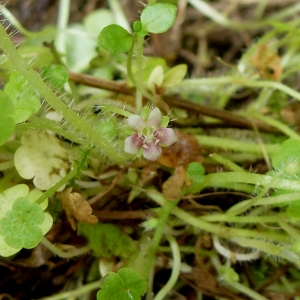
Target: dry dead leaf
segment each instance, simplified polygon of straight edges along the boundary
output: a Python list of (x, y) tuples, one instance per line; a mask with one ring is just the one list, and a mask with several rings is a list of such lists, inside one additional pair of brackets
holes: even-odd
[(177, 166), (179, 167), (175, 168), (174, 173), (164, 182), (162, 187), (163, 193), (163, 194), (167, 199), (171, 200), (175, 200), (179, 199), (181, 194), (180, 194), (182, 186), (184, 185), (186, 178), (186, 169), (182, 166)]
[(198, 142), (194, 135), (186, 133), (179, 130), (175, 130), (178, 139), (176, 143), (175, 143), (169, 147), (163, 149), (162, 155), (158, 158), (159, 163), (165, 166), (175, 168), (180, 165), (187, 166), (191, 162), (196, 161), (200, 163), (203, 161), (203, 157), (201, 155), (201, 147)]
[(94, 224), (98, 222), (98, 218), (94, 215), (92, 215), (92, 209), (88, 202), (78, 193), (71, 193), (72, 189), (73, 188), (69, 188), (64, 191), (60, 193), (61, 197), (61, 201), (69, 221), (73, 230), (76, 230), (76, 220), (83, 223)]
[(281, 58), (277, 53), (270, 49), (270, 47), (266, 44), (261, 44), (263, 45), (259, 45), (256, 54), (249, 59), (250, 63), (258, 70), (259, 75), (263, 78), (267, 79), (271, 79), (275, 81), (279, 81), (281, 77), (283, 69), (283, 67), (281, 63)]

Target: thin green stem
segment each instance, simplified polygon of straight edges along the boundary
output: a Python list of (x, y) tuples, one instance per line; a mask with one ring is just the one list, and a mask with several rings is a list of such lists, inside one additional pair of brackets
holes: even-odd
[(242, 216), (235, 216), (224, 214), (212, 214), (214, 215), (209, 215), (201, 216), (200, 218), (205, 221), (208, 222), (222, 222), (237, 223), (241, 223), (245, 224), (250, 223), (277, 223), (278, 221), (278, 216), (248, 216), (250, 215)]
[(260, 120), (267, 124), (271, 125), (271, 126), (276, 128), (289, 137), (289, 138), (300, 139), (300, 138), (299, 134), (286, 125), (281, 122), (280, 121), (270, 117), (261, 115), (262, 114), (250, 112), (251, 113), (247, 114), (244, 115), (246, 116), (250, 114), (253, 117), (256, 119)]
[(167, 238), (169, 243), (171, 247), (173, 258), (172, 272), (170, 277), (168, 281), (163, 287), (157, 294), (154, 299), (155, 300), (163, 300), (171, 290), (173, 288), (177, 281), (180, 273), (180, 267), (181, 261), (180, 250), (176, 240), (173, 236), (167, 234)]
[[(173, 207), (171, 213), (188, 224), (196, 227), (203, 230), (223, 237), (229, 239), (236, 236), (254, 238), (259, 238), (266, 239), (278, 242), (289, 242), (290, 237), (285, 234), (275, 231), (267, 231), (263, 232), (254, 230), (228, 227), (218, 224), (213, 224), (205, 221), (201, 218), (196, 217), (181, 209), (177, 207)], [(148, 190), (147, 195), (154, 201), (158, 204), (163, 207), (170, 202), (166, 199), (159, 193), (154, 190)], [(300, 199), (300, 193), (298, 193), (298, 199)]]
[(211, 85), (213, 86), (228, 84), (234, 84), (251, 87), (258, 88), (262, 88), (266, 87), (281, 91), (294, 98), (300, 101), (300, 93), (282, 83), (273, 81), (259, 80), (252, 80), (248, 78), (244, 78), (233, 76), (227, 76), (223, 77), (217, 77), (194, 79), (186, 79), (181, 82), (175, 86), (167, 90), (172, 93), (196, 93), (200, 91), (204, 85), (207, 87)]
[(80, 137), (78, 133), (74, 134), (70, 131), (68, 131), (65, 129), (58, 123), (52, 120), (44, 118), (33, 116), (28, 120), (30, 122), (26, 123), (16, 124), (16, 130), (24, 130), (33, 129), (48, 130), (53, 132), (75, 143), (82, 144), (84, 143), (85, 139), (85, 137)]
[(29, 31), (23, 27), (21, 23), (18, 20), (4, 5), (0, 4), (0, 13), (21, 33), (25, 36), (28, 37), (36, 37), (45, 35), (45, 33), (43, 31), (39, 32), (33, 32)]
[[(148, 256), (145, 265), (144, 269), (146, 274), (149, 274), (155, 260), (156, 252), (159, 246), (162, 237), (164, 233), (166, 224), (168, 220), (170, 213), (174, 208), (177, 204), (177, 202), (173, 202), (167, 201), (160, 212), (159, 223), (155, 230), (155, 232), (150, 246), (148, 252)], [(148, 299), (153, 296), (147, 295)]]
[(77, 175), (78, 169), (79, 168), (75, 167), (69, 173), (53, 186), (41, 195), (37, 201), (35, 202), (38, 204), (42, 203), (43, 201), (52, 195), (64, 185), (67, 183)]
[(57, 24), (57, 29), (56, 44), (55, 42), (57, 52), (61, 54), (61, 59), (64, 64), (66, 64), (66, 31), (68, 23), (70, 8), (70, 0), (60, 0), (59, 3), (58, 17)]
[(204, 181), (200, 184), (202, 185), (202, 189), (206, 187), (218, 187), (219, 183), (223, 188), (225, 183), (243, 183), (252, 184), (256, 186), (270, 186), (270, 183), (272, 188), (288, 190), (293, 191), (300, 191), (300, 180), (290, 180), (278, 178), (275, 178), (272, 176), (258, 174), (241, 172), (225, 172), (223, 173), (215, 173), (209, 174), (204, 176)]
[[(250, 143), (231, 139), (215, 137), (202, 135), (197, 135), (196, 137), (200, 144), (204, 146), (206, 146), (225, 149), (225, 150), (240, 151), (245, 153), (249, 153), (262, 154), (263, 152), (261, 146), (258, 144)], [(280, 145), (278, 145), (264, 144), (264, 147), (268, 154), (270, 155), (275, 153), (280, 149)]]
[(60, 257), (68, 259), (71, 258), (81, 255), (82, 255), (90, 251), (90, 249), (88, 246), (84, 246), (84, 247), (66, 252), (60, 249), (50, 242), (47, 238), (43, 237), (42, 241), (41, 242), (42, 244), (55, 254)]
[(232, 206), (226, 213), (229, 215), (238, 215), (246, 211), (252, 207), (256, 205), (254, 204), (264, 197), (271, 187), (273, 183), (279, 176), (277, 173), (277, 176), (274, 176), (272, 181), (267, 185), (265, 185), (256, 197), (254, 197), (242, 206), (232, 208)]
[[(268, 20), (265, 20), (253, 22), (235, 22), (228, 18), (224, 15), (216, 10), (211, 6), (205, 2), (201, 0), (188, 0), (189, 4), (206, 16), (218, 24), (228, 28), (234, 29), (236, 30), (255, 29), (263, 27), (269, 25)], [(291, 6), (284, 10), (274, 14), (270, 16), (269, 20), (279, 20), (287, 17), (295, 13), (300, 10), (300, 6), (297, 2), (297, 4)]]
[[(143, 78), (142, 74), (143, 70), (143, 49), (144, 37), (138, 37), (134, 36), (132, 45), (128, 52), (127, 65), (127, 73), (129, 78), (137, 89), (136, 108), (137, 113), (139, 113), (138, 109), (142, 107), (142, 99), (141, 95), (150, 100), (154, 103), (157, 103), (157, 99), (151, 94), (143, 87)], [(136, 44), (137, 50), (136, 56), (137, 64), (137, 79), (134, 75), (132, 69), (134, 50)]]
[(99, 280), (94, 282), (86, 284), (79, 288), (75, 290), (64, 292), (51, 296), (43, 298), (41, 299), (44, 300), (60, 300), (71, 299), (76, 298), (77, 300), (79, 296), (81, 296), (86, 295), (92, 291), (99, 289), (100, 287), (101, 280)]
[(122, 8), (121, 3), (119, 0), (108, 0), (108, 3), (115, 16), (116, 24), (117, 24), (124, 28), (129, 32), (133, 31), (132, 30), (130, 25), (126, 17)]
[(61, 114), (62, 114), (67, 121), (76, 128), (94, 145), (99, 147), (107, 157), (118, 163), (124, 163), (125, 159), (122, 155), (118, 153), (111, 143), (97, 132), (94, 128), (80, 117), (73, 111), (66, 106), (46, 84), (39, 75), (39, 74), (32, 69), (23, 59), (12, 43), (9, 37), (5, 31), (2, 25), (0, 27), (0, 47), (6, 56), (16, 69), (38, 93), (48, 104)]
[[(144, 42), (144, 38), (143, 36), (137, 38), (136, 49), (137, 70), (137, 77), (136, 79), (140, 87), (137, 91), (136, 96), (136, 111), (138, 114), (142, 110), (143, 102), (143, 76), (143, 50)], [(142, 86), (142, 90), (141, 88)]]
[(230, 170), (238, 172), (247, 172), (247, 171), (233, 162), (227, 159), (216, 153), (212, 153), (214, 154), (210, 154), (209, 157), (211, 158), (222, 165)]
[(128, 117), (132, 115), (132, 113), (128, 111), (118, 107), (111, 105), (102, 105), (100, 106), (102, 111), (104, 112), (108, 111), (111, 112), (124, 116), (124, 117)]
[(245, 285), (238, 282), (230, 283), (232, 282), (227, 282), (228, 286), (229, 285), (236, 290), (237, 290), (241, 293), (248, 296), (250, 299), (255, 300), (268, 300), (267, 298), (259, 294), (250, 288), (246, 286)]

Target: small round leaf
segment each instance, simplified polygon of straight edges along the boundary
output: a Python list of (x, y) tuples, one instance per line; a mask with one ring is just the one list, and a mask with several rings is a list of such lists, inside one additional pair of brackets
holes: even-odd
[(114, 53), (122, 53), (126, 52), (131, 48), (132, 42), (133, 37), (132, 36), (129, 32), (122, 27), (118, 25), (113, 24), (108, 26), (103, 29), (98, 37), (98, 45)]
[(147, 6), (143, 11), (141, 15), (141, 21), (143, 26), (143, 30), (153, 33), (161, 33), (165, 32), (171, 28), (176, 18), (177, 7), (171, 4), (167, 3), (155, 3), (157, 4)]

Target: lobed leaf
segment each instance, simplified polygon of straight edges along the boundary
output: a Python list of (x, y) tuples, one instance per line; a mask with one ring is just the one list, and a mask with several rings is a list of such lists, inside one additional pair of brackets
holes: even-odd
[(109, 272), (102, 280), (100, 285), (101, 289), (97, 294), (97, 300), (110, 299), (135, 300), (140, 300), (142, 295), (146, 292), (147, 288), (147, 284), (145, 280), (141, 278), (137, 272), (129, 268), (121, 268), (117, 273)]
[(34, 248), (41, 240), (44, 235), (49, 231), (53, 224), (53, 220), (51, 216), (43, 211), (47, 206), (49, 200), (46, 200), (40, 204), (36, 204), (36, 200), (42, 195), (41, 191), (35, 190), (29, 191), (28, 185), (20, 184), (6, 190), (0, 194), (0, 255), (6, 257), (15, 254), (23, 248), (28, 248), (26, 249)]

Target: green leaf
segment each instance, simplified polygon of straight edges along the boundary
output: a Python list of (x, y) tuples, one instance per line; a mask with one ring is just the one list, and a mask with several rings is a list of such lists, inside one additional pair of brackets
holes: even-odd
[(132, 241), (127, 235), (122, 232), (116, 227), (110, 224), (88, 224), (78, 223), (78, 234), (86, 237), (89, 241), (89, 246), (94, 252), (96, 256), (107, 257), (115, 256), (128, 257), (135, 249)]
[(109, 272), (101, 281), (100, 290), (97, 294), (97, 300), (111, 299), (118, 300), (140, 300), (142, 295), (146, 292), (147, 288), (147, 284), (145, 280), (140, 277), (138, 273), (133, 270), (129, 268), (121, 268), (117, 273)]
[(36, 246), (41, 240), (43, 236), (42, 230), (35, 225), (41, 225), (45, 218), (42, 209), (37, 203), (32, 203), (26, 198), (19, 198), (15, 200), (11, 211), (8, 212), (4, 218), (0, 219), (0, 234), (5, 236), (4, 240), (10, 247), (17, 248), (32, 248)]
[(167, 88), (171, 87), (181, 82), (185, 76), (187, 71), (187, 65), (185, 64), (180, 64), (176, 66), (167, 71), (164, 77), (164, 79), (162, 85)]
[(112, 140), (117, 137), (118, 133), (118, 130), (116, 125), (114, 121), (113, 123), (113, 120), (102, 120), (98, 122), (97, 126), (97, 130), (101, 135), (102, 136), (109, 140)]
[(0, 119), (1, 119), (5, 117), (10, 116), (13, 114), (14, 110), (14, 106), (12, 98), (6, 93), (1, 90), (0, 91), (0, 108), (1, 106), (0, 113)]
[(114, 53), (122, 53), (126, 52), (130, 49), (132, 45), (133, 39), (132, 35), (126, 30), (122, 27), (118, 25), (113, 24), (108, 26), (103, 29), (98, 37), (98, 45)]
[(152, 71), (148, 79), (147, 83), (149, 90), (155, 91), (156, 86), (157, 87), (159, 87), (162, 85), (164, 78), (164, 71), (162, 66), (161, 65), (157, 65)]
[(300, 201), (294, 201), (290, 202), (286, 210), (286, 214), (293, 220), (291, 221), (298, 222), (300, 218)]
[(193, 162), (189, 164), (187, 170), (187, 177), (193, 182), (197, 183), (201, 183), (202, 182), (204, 178), (205, 170), (202, 164), (201, 164), (197, 162)]
[(281, 147), (279, 151), (274, 154), (271, 158), (273, 168), (280, 172), (282, 172), (282, 176), (284, 177), (291, 178), (295, 176), (295, 178), (300, 178), (300, 140), (296, 139), (288, 139), (281, 144)]
[[(38, 189), (47, 190), (59, 181), (66, 175), (69, 168), (68, 157), (69, 154), (63, 146), (60, 140), (44, 131), (27, 131), (21, 138), (22, 145), (16, 150), (14, 158), (15, 166), (20, 176), (26, 179), (34, 178), (33, 183)], [(62, 186), (59, 191), (63, 190), (65, 186)]]
[(176, 18), (177, 7), (174, 5), (166, 3), (155, 3), (157, 4), (147, 6), (142, 12), (141, 17), (141, 21), (143, 26), (143, 30), (156, 34), (165, 32), (171, 28)]
[(44, 67), (41, 72), (41, 74), (45, 81), (50, 84), (53, 88), (57, 89), (61, 89), (68, 80), (68, 75), (67, 71), (65, 67), (61, 65), (51, 65)]
[(41, 196), (42, 192), (37, 190), (29, 191), (28, 185), (20, 184), (6, 190), (0, 194), (0, 255), (5, 257), (13, 255), (23, 248), (28, 248), (26, 249), (34, 248), (41, 240), (43, 236), (49, 231), (53, 224), (53, 220), (51, 216), (43, 211), (47, 207), (48, 203), (47, 199), (39, 205), (35, 201)]
[(89, 68), (90, 61), (98, 55), (96, 50), (97, 46), (97, 43), (95, 39), (91, 38), (89, 34), (86, 32), (86, 28), (80, 24), (76, 23), (71, 25), (66, 32), (66, 39), (67, 51), (66, 53), (67, 69), (76, 72), (81, 72)]
[(4, 92), (8, 94), (13, 101), (14, 107), (14, 111), (12, 115), (11, 115), (15, 123), (20, 123), (25, 121), (32, 115), (38, 112), (39, 108), (40, 108), (41, 104), (40, 100), (35, 91), (26, 81), (26, 80), (15, 71), (10, 75), (9, 82), (5, 85)]
[(94, 10), (85, 17), (83, 21), (87, 33), (95, 39), (97, 39), (97, 38), (99, 34), (103, 29), (105, 27), (113, 23), (114, 21), (114, 15), (112, 11), (108, 9), (104, 9), (102, 8), (100, 9)]
[(0, 145), (3, 145), (12, 135), (14, 131), (15, 127), (15, 123), (13, 119), (9, 117), (1, 119), (0, 120), (0, 129), (1, 133), (0, 138)]
[(239, 276), (235, 271), (234, 269), (229, 267), (224, 266), (220, 266), (222, 267), (219, 269), (221, 275), (226, 282), (234, 284), (234, 283), (239, 281)]
[(138, 32), (142, 30), (142, 23), (139, 21), (135, 21), (133, 25), (133, 30), (136, 32)]
[(11, 117), (14, 112), (14, 108), (13, 101), (6, 93), (1, 90), (0, 91), (0, 108), (1, 106), (0, 113), (0, 133), (1, 131), (0, 140), (0, 145), (4, 144), (11, 136), (13, 134), (15, 126), (15, 123), (12, 117)]

